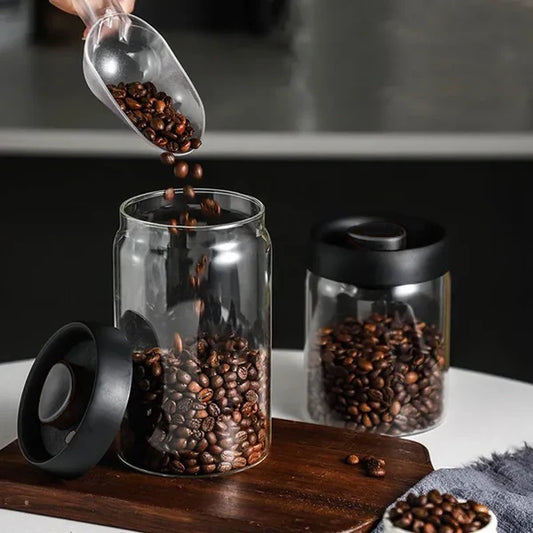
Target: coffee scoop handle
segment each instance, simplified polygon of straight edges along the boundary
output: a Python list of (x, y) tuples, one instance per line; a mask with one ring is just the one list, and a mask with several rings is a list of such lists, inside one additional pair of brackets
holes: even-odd
[(118, 0), (73, 0), (73, 5), (78, 15), (83, 21), (88, 29), (98, 20), (106, 16), (125, 14), (125, 12)]

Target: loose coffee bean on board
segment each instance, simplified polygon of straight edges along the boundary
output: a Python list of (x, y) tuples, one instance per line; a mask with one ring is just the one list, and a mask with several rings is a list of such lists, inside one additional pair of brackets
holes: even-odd
[[(201, 336), (197, 339), (184, 339), (176, 332), (173, 348), (168, 350), (157, 347), (136, 352), (132, 355), (134, 374), (131, 397), (126, 420), (128, 438), (124, 439), (122, 452), (126, 460), (142, 468), (175, 475), (204, 475), (241, 469), (259, 462), (268, 451), (266, 435), (268, 430), (267, 404), (268, 398), (266, 385), (262, 382), (267, 363), (266, 351), (250, 347), (248, 340), (234, 335)], [(237, 391), (239, 387), (250, 383), (250, 374), (260, 381), (255, 396), (247, 400)], [(246, 374), (233, 371), (235, 367), (248, 369)], [(161, 370), (155, 374), (150, 370), (155, 363)]]
[(385, 462), (383, 459), (379, 459), (372, 456), (364, 457), (362, 463), (366, 474), (371, 477), (380, 478), (385, 477), (386, 473), (385, 466)]
[(444, 338), (436, 327), (422, 322), (402, 321), (399, 316), (374, 313), (364, 320), (348, 316), (344, 320), (320, 329), (317, 336), (315, 364), (311, 364), (309, 378), (309, 411), (316, 420), (357, 430), (396, 435), (412, 433), (430, 427), (438, 422), (443, 413), (443, 384), (446, 367)]
[(347, 456), (346, 455), (345, 462), (350, 465), (355, 465), (359, 463), (359, 458), (358, 456), (354, 454), (351, 454)]
[(417, 496), (411, 492), (405, 500), (399, 500), (389, 512), (389, 518), (394, 526), (409, 531), (427, 533), (461, 533), (478, 531), (490, 523), (491, 518), (488, 507), (475, 501), (458, 502), (451, 494), (442, 494), (435, 489), (426, 494)]

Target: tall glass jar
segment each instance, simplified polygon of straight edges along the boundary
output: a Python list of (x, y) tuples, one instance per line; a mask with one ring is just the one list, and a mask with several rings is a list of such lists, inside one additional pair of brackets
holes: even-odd
[[(176, 190), (173, 200), (167, 200), (161, 191), (141, 195), (124, 202), (120, 209), (120, 226), (114, 245), (115, 326), (125, 332), (133, 348), (133, 383), (126, 415), (119, 436), (119, 456), (125, 463), (139, 470), (165, 475), (213, 475), (245, 469), (262, 461), (269, 451), (271, 432), (270, 403), (271, 303), (271, 242), (265, 226), (265, 207), (255, 198), (232, 192), (197, 189), (194, 199), (185, 197), (182, 190)], [(221, 207), (219, 216), (206, 217), (200, 206), (207, 198), (216, 201)], [(198, 225), (181, 224), (184, 210)]]
[(397, 435), (413, 434), (433, 427), (441, 421), (444, 413), (445, 379), (449, 363), (450, 317), (450, 274), (448, 270), (445, 231), (436, 224), (411, 217), (351, 217), (326, 223), (314, 229), (311, 247), (311, 262), (307, 276), (306, 351), (308, 412), (316, 422), (351, 428), (358, 431)]

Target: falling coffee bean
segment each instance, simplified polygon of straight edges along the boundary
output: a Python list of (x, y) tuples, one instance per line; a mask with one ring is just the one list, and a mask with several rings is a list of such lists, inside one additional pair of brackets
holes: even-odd
[(201, 179), (203, 175), (203, 169), (201, 165), (197, 163), (194, 163), (192, 167), (191, 172), (191, 176), (195, 179)]
[(185, 161), (179, 161), (174, 167), (173, 171), (175, 176), (180, 179), (185, 179), (187, 176), (189, 172), (189, 166), (187, 162)]
[(164, 194), (165, 200), (170, 201), (175, 197), (175, 192), (173, 188), (169, 188), (164, 191)]
[(170, 152), (163, 152), (160, 157), (162, 163), (168, 166), (171, 166), (175, 164), (175, 156)]

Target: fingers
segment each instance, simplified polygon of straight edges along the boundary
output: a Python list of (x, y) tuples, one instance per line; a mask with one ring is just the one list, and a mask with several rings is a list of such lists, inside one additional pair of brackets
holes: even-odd
[(73, 6), (72, 1), (73, 0), (49, 0), (51, 4), (58, 8), (71, 14), (76, 14), (76, 12)]
[(127, 13), (131, 13), (133, 11), (135, 4), (135, 0), (120, 0), (120, 2), (123, 8)]
[[(68, 13), (73, 14), (77, 14), (73, 4), (73, 0), (49, 0), (51, 4), (60, 9)], [(135, 4), (135, 0), (119, 0), (123, 8), (127, 13), (131, 13), (133, 11)], [(99, 9), (101, 9), (105, 6), (106, 2), (104, 1), (100, 1), (98, 2), (94, 2), (96, 9), (99, 3), (100, 5)]]

